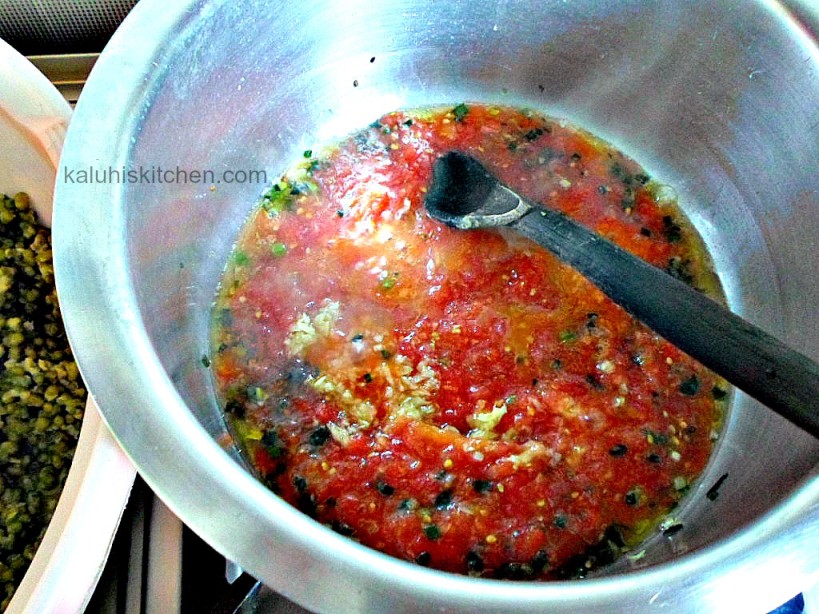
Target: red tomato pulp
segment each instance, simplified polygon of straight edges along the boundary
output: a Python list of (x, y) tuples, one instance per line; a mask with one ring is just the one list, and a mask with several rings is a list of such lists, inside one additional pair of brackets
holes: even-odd
[(216, 304), (213, 368), (233, 429), (265, 484), (304, 512), (367, 545), (402, 558), (448, 571), (506, 578), (542, 578), (580, 575), (653, 527), (705, 468), (721, 415), (725, 386), (714, 375), (633, 319), (584, 278), (541, 248), (509, 233), (452, 230), (427, 216), (422, 203), (436, 157), (452, 149), (470, 152), (514, 189), (569, 215), (656, 266), (705, 290), (717, 287), (698, 240), (673, 203), (658, 200), (659, 189), (636, 163), (584, 132), (527, 111), (463, 103), (449, 110), (392, 113), (320, 156), (306, 150), (305, 159), (270, 190), (238, 242)]

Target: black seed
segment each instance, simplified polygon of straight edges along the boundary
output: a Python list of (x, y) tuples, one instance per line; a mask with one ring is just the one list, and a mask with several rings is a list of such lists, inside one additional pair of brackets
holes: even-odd
[(561, 529), (565, 529), (568, 523), (568, 518), (564, 515), (556, 515), (553, 521), (554, 526)]
[(711, 391), (712, 397), (716, 400), (724, 400), (727, 395), (727, 391), (715, 385), (713, 386)]
[(308, 484), (306, 479), (302, 477), (298, 476), (293, 479), (293, 484), (297, 491), (302, 492), (306, 490)]
[(678, 243), (682, 238), (682, 231), (680, 226), (676, 224), (672, 216), (667, 215), (662, 217), (663, 229), (663, 234), (669, 243)]
[(621, 554), (624, 543), (620, 527), (612, 525), (607, 528), (601, 541), (589, 547), (583, 552), (572, 557), (553, 572), (556, 577), (562, 579), (575, 579), (584, 578), (590, 571), (613, 562)]
[(275, 431), (269, 430), (263, 434), (261, 441), (269, 455), (273, 458), (279, 458), (284, 454), (285, 450), (283, 445)]
[(231, 400), (226, 403), (225, 411), (239, 418), (243, 418), (245, 415), (245, 408), (243, 404), (235, 400)]
[(722, 485), (728, 477), (728, 473), (725, 473), (717, 480), (711, 488), (707, 491), (706, 496), (710, 501), (714, 501), (718, 498), (719, 494), (719, 490)]
[(480, 555), (473, 551), (469, 551), (466, 556), (466, 563), (468, 571), (478, 572), (482, 572), (484, 569), (484, 561)]
[(315, 516), (317, 511), (316, 504), (314, 497), (311, 493), (305, 492), (301, 492), (296, 501), (296, 507), (304, 513), (311, 516)]
[(352, 536), (354, 533), (354, 529), (345, 523), (337, 521), (335, 521), (331, 524), (331, 528), (338, 533), (345, 536)]
[(646, 458), (649, 463), (656, 464), (660, 464), (662, 461), (662, 457), (659, 455), (655, 453), (650, 453)]
[(696, 375), (692, 375), (692, 376), (680, 384), (679, 389), (681, 393), (688, 396), (692, 396), (696, 394), (700, 387), (700, 383)]
[(395, 491), (394, 487), (384, 481), (378, 480), (375, 484), (375, 488), (381, 494), (385, 496), (389, 496), (393, 495)]
[(581, 159), (581, 155), (578, 153), (573, 153), (570, 157), (572, 161), (578, 161)]
[(600, 391), (604, 390), (604, 386), (599, 380), (595, 374), (587, 374), (584, 379), (590, 386), (596, 390)]
[(435, 525), (426, 525), (423, 529), (424, 535), (430, 540), (438, 540), (441, 536), (441, 531), (439, 527)]
[(662, 534), (666, 537), (670, 537), (680, 532), (684, 527), (684, 525), (680, 523), (675, 523), (670, 526), (664, 530)]
[(524, 134), (524, 138), (528, 141), (533, 141), (540, 137), (544, 132), (543, 128), (536, 128), (529, 131)]
[(610, 168), (611, 174), (625, 183), (629, 183), (628, 178), (628, 174), (618, 162), (614, 162)]
[(624, 498), (626, 504), (632, 506), (636, 506), (639, 502), (639, 493), (635, 491), (629, 491)]
[(434, 503), (434, 506), (438, 509), (446, 509), (452, 505), (453, 491), (452, 489), (446, 489), (436, 496)]
[(547, 552), (544, 550), (540, 550), (533, 558), (530, 565), (534, 573), (539, 573), (543, 572), (545, 568), (549, 565), (549, 558)]
[(351, 340), (353, 342), (359, 342), (363, 340), (364, 336), (364, 335), (359, 333), (359, 334), (354, 335)]
[(479, 493), (485, 493), (491, 490), (492, 486), (492, 482), (488, 480), (477, 479), (472, 482), (473, 489)]
[(614, 457), (621, 457), (627, 454), (628, 450), (627, 446), (624, 444), (617, 444), (609, 450), (609, 454)]
[(518, 562), (505, 562), (496, 570), (496, 575), (499, 579), (518, 580), (522, 580), (532, 576), (532, 570), (530, 566), (526, 564), (522, 564)]
[(651, 237), (653, 235), (652, 234), (651, 230), (643, 226), (640, 230), (640, 234), (643, 236), (647, 237)]
[(364, 374), (363, 378), (365, 382), (366, 383), (370, 383), (374, 380), (370, 372)]
[(309, 443), (313, 446), (321, 446), (327, 442), (330, 438), (331, 434), (329, 428), (324, 425), (320, 426), (312, 432), (309, 438)]
[(201, 362), (202, 364), (205, 368), (209, 368), (211, 366), (211, 362), (208, 356), (204, 354), (201, 358)]
[(431, 554), (425, 550), (415, 557), (415, 562), (422, 566), (428, 566), (431, 561)]

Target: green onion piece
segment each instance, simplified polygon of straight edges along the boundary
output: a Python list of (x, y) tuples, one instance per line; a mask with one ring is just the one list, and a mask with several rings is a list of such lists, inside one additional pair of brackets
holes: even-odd
[(245, 252), (241, 251), (236, 251), (233, 258), (234, 262), (237, 266), (246, 266), (250, 260), (248, 256)]
[(568, 343), (575, 340), (577, 336), (575, 332), (568, 330), (560, 331), (559, 338), (562, 343)]
[(462, 122), (466, 115), (468, 114), (469, 110), (468, 106), (464, 103), (461, 103), (454, 107), (452, 111), (454, 115), (457, 122)]

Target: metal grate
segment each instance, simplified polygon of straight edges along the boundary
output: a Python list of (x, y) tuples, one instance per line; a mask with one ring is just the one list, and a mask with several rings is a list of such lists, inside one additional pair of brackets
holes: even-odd
[(0, 37), (24, 55), (99, 52), (122, 21), (138, 0), (0, 0)]

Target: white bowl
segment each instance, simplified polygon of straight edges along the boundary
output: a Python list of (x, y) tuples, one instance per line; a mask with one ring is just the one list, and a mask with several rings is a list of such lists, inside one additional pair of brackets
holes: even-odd
[[(7, 609), (6, 614), (25, 612), (81, 612), (87, 604), (100, 577), (135, 476), (135, 470), (104, 425), (95, 404), (89, 399), (74, 459), (55, 512), (32, 562)], [(50, 226), (54, 184), (59, 166), (59, 157), (71, 113), (69, 105), (49, 81), (21, 55), (0, 39), (0, 186), (0, 192), (11, 195), (23, 190), (28, 193), (41, 220)]]

